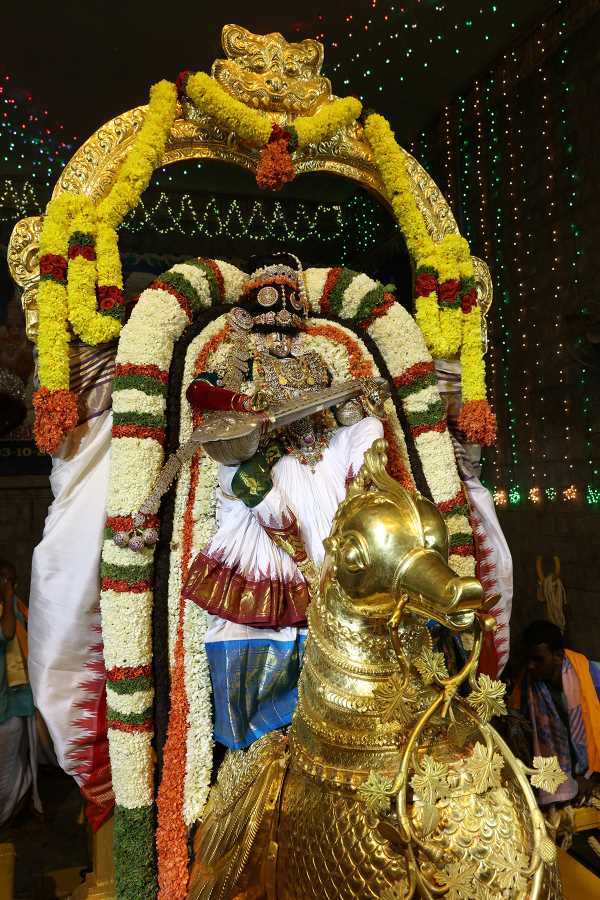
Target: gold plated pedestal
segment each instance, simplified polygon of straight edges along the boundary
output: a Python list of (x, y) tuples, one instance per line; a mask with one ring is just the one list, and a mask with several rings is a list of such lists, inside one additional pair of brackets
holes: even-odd
[(0, 844), (0, 900), (12, 900), (13, 896), (14, 884), (15, 853), (14, 846), (8, 843)]
[(84, 883), (73, 892), (70, 900), (115, 900), (116, 894), (112, 847), (113, 843), (114, 819), (110, 818), (94, 835), (93, 840), (92, 860), (93, 864), (92, 871), (86, 878)]

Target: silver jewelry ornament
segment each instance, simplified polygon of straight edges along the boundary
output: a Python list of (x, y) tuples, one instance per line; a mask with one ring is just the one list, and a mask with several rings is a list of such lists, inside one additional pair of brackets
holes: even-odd
[(259, 289), (257, 296), (257, 300), (260, 305), (264, 307), (270, 307), (276, 304), (280, 296), (277, 287), (267, 285)]

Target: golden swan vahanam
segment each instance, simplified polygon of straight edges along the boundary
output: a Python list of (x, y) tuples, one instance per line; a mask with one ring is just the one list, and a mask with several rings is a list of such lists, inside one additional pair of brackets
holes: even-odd
[[(310, 115), (317, 109), (334, 101), (330, 82), (320, 74), (323, 57), (323, 45), (313, 39), (289, 44), (280, 34), (256, 35), (237, 25), (225, 25), (222, 31), (222, 44), (227, 59), (214, 61), (211, 75), (237, 100), (269, 112), (280, 122), (290, 121), (298, 115)], [(76, 151), (55, 185), (53, 198), (64, 192), (82, 193), (98, 201), (106, 195), (143, 122), (146, 107), (141, 106), (125, 112), (103, 125)], [(215, 160), (255, 172), (259, 155), (257, 150), (239, 142), (235, 135), (219, 127), (214, 119), (185, 102), (179, 109), (161, 162), (162, 166), (193, 159)], [(376, 196), (385, 207), (390, 208), (386, 193), (361, 126), (357, 123), (341, 130), (329, 140), (294, 152), (294, 163), (298, 174), (313, 172), (331, 173), (355, 181)], [(13, 278), (22, 290), (28, 337), (35, 341), (37, 333), (37, 287), (39, 280), (39, 244), (42, 216), (22, 218), (14, 227), (8, 246), (8, 263)], [(458, 233), (458, 227), (448, 204), (439, 189), (422, 166), (405, 150), (411, 188), (431, 238), (439, 242), (448, 233)], [(492, 302), (492, 287), (489, 271), (484, 261), (474, 258), (476, 283), (484, 319)]]
[[(523, 770), (497, 733), (457, 691), (476, 671), (483, 631), (493, 626), (477, 579), (457, 577), (448, 566), (448, 534), (441, 515), (429, 501), (409, 494), (385, 473), (386, 443), (379, 440), (367, 454), (364, 465), (337, 513), (326, 546), (321, 586), (309, 610), (309, 636), (300, 680), (298, 704), (289, 733), (270, 733), (246, 751), (229, 751), (210, 795), (207, 811), (195, 839), (196, 854), (188, 900), (240, 898), (278, 900), (349, 900), (447, 897), (557, 899), (561, 894), (552, 845)], [(448, 674), (442, 654), (435, 652), (426, 622), (432, 619), (455, 633), (471, 629), (475, 636), (473, 651), (459, 672)]]

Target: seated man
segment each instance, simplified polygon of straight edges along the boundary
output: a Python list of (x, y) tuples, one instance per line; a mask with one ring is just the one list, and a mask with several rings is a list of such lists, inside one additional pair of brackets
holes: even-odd
[(565, 649), (563, 635), (559, 628), (549, 621), (541, 620), (532, 623), (525, 629), (523, 637), (527, 655), (527, 669), (518, 679), (511, 697), (511, 705), (520, 709), (532, 723), (534, 756), (556, 756), (568, 779), (552, 794), (540, 790), (538, 800), (542, 806), (557, 802), (567, 802), (576, 797), (585, 798), (599, 780), (600, 764), (600, 665), (569, 649)]

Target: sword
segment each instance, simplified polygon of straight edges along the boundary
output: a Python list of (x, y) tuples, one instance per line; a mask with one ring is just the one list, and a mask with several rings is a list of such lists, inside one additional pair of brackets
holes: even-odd
[(299, 392), (295, 398), (275, 404), (260, 413), (221, 412), (211, 415), (210, 420), (204, 423), (193, 431), (188, 441), (169, 457), (160, 472), (150, 494), (138, 511), (142, 516), (156, 514), (162, 497), (184, 464), (200, 449), (224, 465), (236, 465), (253, 456), (257, 449), (261, 438), (267, 433), (278, 430), (292, 423), (363, 395), (369, 390), (376, 395), (371, 402), (380, 405), (389, 395), (389, 385), (383, 377), (367, 379), (354, 379), (334, 385), (324, 390)]

